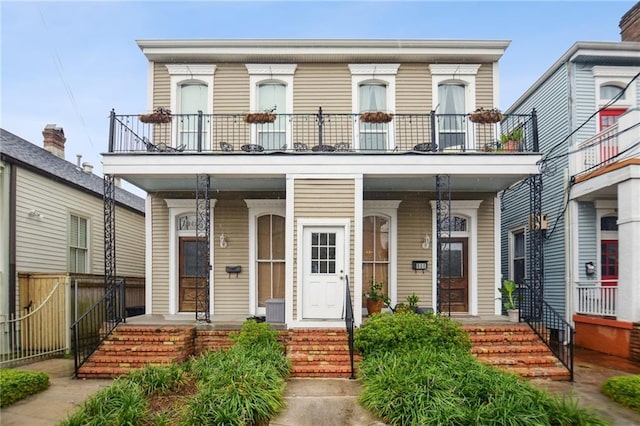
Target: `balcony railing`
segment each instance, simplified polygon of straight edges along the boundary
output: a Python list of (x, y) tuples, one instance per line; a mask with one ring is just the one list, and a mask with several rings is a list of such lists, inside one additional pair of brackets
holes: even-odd
[(606, 316), (615, 317), (617, 314), (616, 310), (617, 304), (617, 286), (603, 286), (601, 285), (591, 286), (577, 285), (576, 313), (595, 316)]
[[(158, 153), (206, 153), (333, 152), (342, 153), (357, 152), (361, 153), (416, 152), (436, 153), (445, 152), (538, 152), (537, 130), (535, 112), (531, 114), (505, 115), (500, 123), (475, 123), (469, 120), (470, 115), (419, 114), (395, 114), (389, 123), (375, 123), (361, 122), (359, 114), (326, 114), (320, 108), (316, 114), (275, 114), (273, 122), (261, 123), (247, 123), (244, 114), (175, 114), (167, 117), (167, 122), (157, 123), (143, 123), (138, 115), (117, 115), (112, 111), (109, 145), (109, 153), (149, 152)], [(510, 143), (508, 135), (515, 131), (520, 139)]]
[(573, 158), (573, 175), (579, 175), (590, 172), (616, 161), (616, 157), (619, 152), (618, 135), (618, 122), (590, 138), (578, 144), (577, 150), (572, 154)]

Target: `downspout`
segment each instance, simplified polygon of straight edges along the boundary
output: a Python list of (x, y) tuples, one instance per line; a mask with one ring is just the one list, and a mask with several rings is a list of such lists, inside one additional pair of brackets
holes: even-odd
[(13, 316), (16, 312), (16, 297), (17, 293), (16, 284), (16, 197), (17, 180), (16, 177), (17, 166), (10, 164), (9, 173), (10, 184), (9, 195), (9, 275), (8, 279), (9, 289), (9, 314)]

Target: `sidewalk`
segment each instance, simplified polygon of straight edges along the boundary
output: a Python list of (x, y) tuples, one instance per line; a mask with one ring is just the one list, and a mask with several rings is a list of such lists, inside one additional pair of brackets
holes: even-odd
[[(290, 379), (287, 385), (286, 399), (288, 406), (271, 424), (276, 425), (314, 426), (331, 425), (383, 425), (355, 402), (360, 390), (358, 381), (319, 379)], [(0, 411), (0, 425), (5, 426), (36, 426), (55, 425), (66, 418), (88, 397), (97, 391), (110, 385), (111, 380), (76, 380), (72, 378), (73, 361), (69, 359), (52, 359), (20, 367), (24, 370), (47, 372), (50, 376), (51, 386), (45, 391), (15, 403)], [(572, 394), (578, 398), (580, 407), (591, 408), (614, 426), (625, 426), (640, 425), (640, 414), (611, 401), (599, 392), (600, 387), (611, 375), (640, 374), (640, 365), (620, 358), (609, 356), (586, 350), (576, 349), (574, 382), (533, 381), (535, 385), (558, 394)]]

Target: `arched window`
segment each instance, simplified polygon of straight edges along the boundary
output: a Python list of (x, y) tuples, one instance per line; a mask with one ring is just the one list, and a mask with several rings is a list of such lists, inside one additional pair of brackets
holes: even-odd
[(266, 82), (258, 84), (258, 112), (270, 111), (278, 115), (276, 121), (272, 123), (263, 124), (258, 126), (258, 144), (263, 146), (265, 150), (274, 150), (279, 149), (286, 145), (286, 119), (284, 115), (287, 111), (286, 98), (286, 85), (279, 82)]
[(600, 86), (600, 100), (610, 100), (620, 96), (618, 99), (625, 99), (625, 94), (622, 88), (616, 85), (607, 84)]
[[(204, 114), (208, 114), (207, 107), (207, 99), (208, 89), (207, 85), (199, 82), (186, 82), (179, 85), (179, 108), (178, 113), (180, 114), (179, 127), (179, 145), (183, 145), (188, 151), (197, 149), (198, 113), (200, 110)], [(202, 132), (206, 133), (206, 125)], [(207, 139), (203, 134), (203, 140)]]
[(257, 284), (258, 307), (265, 307), (268, 299), (285, 297), (285, 218), (282, 216), (270, 214), (257, 217), (257, 252), (256, 256), (257, 268)]
[(389, 245), (390, 239), (390, 221), (387, 217), (376, 215), (363, 217), (363, 251), (362, 255), (363, 263), (362, 267), (363, 287), (364, 291), (368, 290), (370, 281), (373, 279), (377, 282), (383, 282), (383, 293), (389, 297), (389, 257), (390, 249)]
[(436, 111), (438, 115), (438, 131), (439, 137), (438, 144), (441, 149), (449, 149), (464, 150), (465, 144), (465, 136), (466, 132), (465, 127), (466, 122), (465, 111), (466, 104), (465, 93), (465, 87), (463, 84), (447, 82), (439, 85), (438, 88), (439, 109)]
[[(368, 112), (385, 112), (388, 110), (387, 103), (387, 85), (379, 82), (366, 82), (359, 85), (359, 113)], [(367, 150), (387, 150), (388, 123), (376, 123), (360, 122), (360, 149)]]

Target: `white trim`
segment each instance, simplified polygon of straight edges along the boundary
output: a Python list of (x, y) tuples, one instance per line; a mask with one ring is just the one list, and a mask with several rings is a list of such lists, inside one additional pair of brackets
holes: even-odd
[(147, 71), (147, 109), (150, 111), (154, 109), (153, 100), (154, 99), (153, 95), (154, 91), (155, 73), (155, 64), (153, 61), (149, 61)]
[[(297, 293), (297, 298), (296, 302), (297, 312), (296, 318), (292, 321), (291, 326), (296, 327), (328, 327), (335, 326), (336, 321), (322, 322), (303, 320), (303, 300), (302, 296), (304, 276), (303, 275), (303, 253), (304, 227), (343, 227), (344, 231), (343, 252), (344, 258), (343, 262), (345, 274), (350, 274), (350, 265), (349, 261), (350, 257), (350, 246), (351, 240), (350, 233), (351, 228), (350, 219), (338, 218), (298, 218), (296, 226), (297, 234), (297, 255), (296, 264), (298, 268), (296, 285)], [(338, 322), (338, 324), (344, 324), (343, 320)]]
[(153, 225), (152, 194), (147, 193), (145, 200), (145, 248), (146, 246), (145, 255), (145, 314), (153, 314)]
[(500, 86), (499, 81), (500, 83), (499, 68), (499, 62), (495, 61), (492, 65), (492, 75), (493, 97), (493, 107), (499, 107), (500, 103)]
[[(164, 199), (169, 209), (168, 221), (169, 237), (169, 275), (168, 279), (169, 287), (169, 310), (168, 314), (172, 315), (180, 313), (178, 303), (178, 263), (179, 259), (178, 248), (179, 237), (186, 236), (195, 236), (195, 231), (178, 231), (176, 225), (176, 221), (179, 216), (186, 213), (195, 213), (196, 209), (196, 199)], [(214, 290), (215, 286), (214, 279), (214, 238), (210, 239), (210, 257), (209, 261), (212, 266), (209, 273), (210, 283), (210, 314), (214, 315)], [(215, 229), (214, 218), (214, 209), (217, 199), (210, 199), (210, 223), (211, 229)]]
[(570, 221), (567, 225), (569, 232), (569, 238), (570, 244), (568, 250), (570, 252), (569, 281), (570, 285), (567, 286), (566, 295), (567, 299), (566, 320), (569, 324), (573, 324), (573, 315), (577, 310), (576, 301), (576, 290), (580, 277), (580, 249), (580, 244), (578, 228), (580, 223), (579, 218), (579, 203), (575, 200), (570, 200), (568, 206)]
[[(478, 274), (477, 270), (478, 246), (478, 210), (483, 200), (452, 200), (450, 203), (450, 214), (453, 216), (466, 216), (468, 223), (467, 232), (451, 232), (451, 237), (468, 237), (468, 269), (469, 279), (468, 283), (469, 287), (469, 315), (478, 316)], [(437, 272), (435, 266), (432, 270), (433, 281), (432, 285), (434, 310), (435, 311), (437, 307), (437, 301), (435, 295), (437, 295)], [(436, 201), (431, 199), (430, 203), (432, 210), (432, 235), (436, 235)], [(437, 259), (437, 248), (432, 251), (432, 264), (436, 265)], [(434, 240), (434, 245), (439, 243)]]
[(494, 315), (501, 315), (502, 310), (501, 298), (501, 294), (500, 290), (502, 281), (501, 264), (501, 198), (497, 195), (494, 199), (493, 207), (494, 211), (494, 278), (495, 282), (494, 301)]
[[(596, 108), (599, 109), (611, 100), (609, 99), (600, 99), (600, 88), (604, 85), (614, 85), (623, 89), (635, 75), (640, 71), (640, 67), (612, 66), (592, 66), (592, 72), (594, 77)], [(630, 84), (625, 93), (625, 99), (621, 99), (608, 107), (610, 108), (630, 108), (636, 105), (636, 83), (635, 81)]]
[[(389, 220), (391, 229), (389, 231), (389, 260), (388, 295), (391, 300), (391, 306), (395, 306), (398, 302), (397, 291), (397, 270), (398, 210), (400, 204), (403, 200), (363, 200), (364, 207), (360, 222), (362, 222), (366, 216), (376, 215), (385, 217)], [(358, 252), (362, 253), (362, 246)], [(361, 261), (360, 266), (363, 266)]]
[[(352, 78), (352, 110), (355, 114), (360, 112), (359, 86), (364, 83), (383, 82), (386, 86), (387, 108), (386, 112), (395, 113), (396, 109), (396, 77), (400, 64), (348, 64)], [(393, 121), (387, 125), (387, 149), (393, 149), (395, 146), (395, 127)], [(358, 121), (354, 128), (354, 142), (359, 148), (359, 140), (360, 126)]]
[(353, 278), (353, 309), (355, 326), (359, 327), (362, 322), (363, 311), (362, 302), (363, 287), (362, 282), (362, 260), (363, 228), (362, 219), (357, 219), (363, 217), (364, 206), (363, 193), (364, 195), (363, 184), (363, 175), (354, 177), (354, 253), (349, 253), (353, 258), (354, 265)]
[[(256, 234), (257, 230), (256, 221), (259, 216), (270, 214), (284, 216), (286, 222), (286, 200), (266, 199), (245, 199), (244, 201), (248, 208), (249, 249), (249, 309), (250, 315), (265, 315), (264, 309), (258, 307), (257, 292), (257, 273), (256, 269), (257, 247), (257, 243)], [(290, 239), (285, 228), (285, 260), (286, 262), (287, 243)], [(287, 299), (285, 293), (285, 305)], [(285, 282), (286, 280), (286, 272), (285, 274)]]
[(285, 235), (290, 236), (292, 243), (285, 246), (285, 271), (286, 275), (285, 292), (285, 321), (288, 326), (293, 323), (293, 307), (294, 299), (293, 295), (294, 285), (294, 249), (297, 245), (293, 244), (295, 217), (294, 212), (295, 202), (295, 178), (287, 175), (286, 182), (286, 198), (285, 227)]
[(601, 274), (602, 270), (601, 255), (601, 246), (602, 240), (619, 240), (618, 231), (601, 231), (601, 220), (603, 217), (612, 216), (618, 217), (617, 203), (616, 200), (595, 200), (594, 204), (596, 211), (596, 221), (595, 225), (596, 229), (596, 275), (595, 277), (598, 282), (601, 282), (602, 278)]

